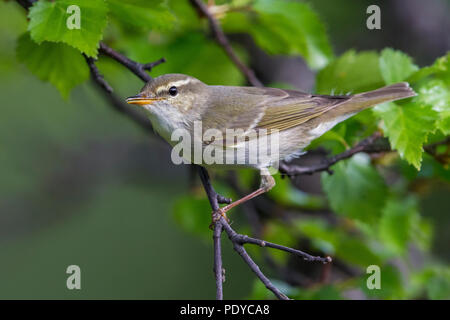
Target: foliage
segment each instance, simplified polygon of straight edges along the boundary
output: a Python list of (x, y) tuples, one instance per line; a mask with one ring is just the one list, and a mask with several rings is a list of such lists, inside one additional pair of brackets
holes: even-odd
[[(293, 288), (282, 282), (277, 283), (295, 298), (333, 299), (342, 298), (346, 290), (358, 289), (368, 297), (387, 298), (413, 298), (423, 296), (434, 299), (449, 298), (449, 269), (433, 262), (417, 269), (410, 267), (410, 280), (406, 284), (398, 266), (408, 264), (408, 249), (414, 247), (428, 257), (433, 235), (431, 223), (420, 214), (420, 195), (410, 187), (417, 178), (450, 180), (447, 164), (425, 154), (424, 145), (441, 140), (450, 133), (450, 54), (439, 58), (430, 66), (419, 68), (406, 53), (389, 48), (380, 51), (358, 51), (351, 49), (336, 58), (328, 39), (325, 24), (310, 4), (291, 0), (229, 0), (216, 5), (217, 17), (226, 33), (248, 33), (260, 48), (270, 54), (301, 56), (317, 73), (315, 91), (321, 94), (341, 94), (362, 92), (400, 81), (408, 81), (419, 95), (409, 99), (380, 105), (341, 124), (314, 142), (313, 146), (325, 146), (335, 153), (344, 150), (376, 130), (381, 130), (401, 159), (388, 153), (374, 163), (368, 155), (360, 154), (333, 166), (334, 174), (322, 173), (321, 180), (326, 200), (321, 196), (305, 194), (297, 189), (287, 180), (276, 177), (278, 186), (269, 193), (269, 198), (276, 208), (324, 210), (329, 206), (337, 215), (334, 223), (317, 218), (295, 219), (288, 224), (282, 219), (268, 222), (262, 232), (266, 239), (294, 246), (299, 239), (309, 239), (312, 247), (360, 270), (349, 282), (318, 286), (312, 289)], [(67, 98), (71, 90), (88, 79), (89, 72), (81, 53), (97, 58), (99, 40), (104, 39), (137, 61), (148, 62), (164, 56), (169, 62), (155, 69), (154, 74), (173, 71), (190, 74), (212, 84), (244, 85), (244, 78), (212, 38), (206, 35), (207, 21), (200, 21), (188, 1), (138, 0), (127, 1), (109, 0), (39, 0), (29, 11), (28, 31), (17, 39), (17, 57), (36, 77), (53, 85)], [(174, 219), (187, 231), (202, 237), (210, 237), (208, 227), (210, 207), (205, 199), (190, 195), (178, 199), (174, 207)], [(374, 293), (365, 287), (365, 268), (372, 264), (381, 265), (384, 277), (383, 290)], [(77, 4), (82, 11), (81, 30), (66, 29), (67, 5)], [(268, 298), (267, 294), (258, 281), (250, 298)], [(286, 263), (287, 255), (278, 252), (272, 255), (277, 263)], [(245, 52), (236, 45), (237, 52), (243, 60), (247, 60)], [(396, 181), (386, 181), (387, 173), (395, 173)], [(449, 153), (448, 146), (444, 145), (441, 154)]]

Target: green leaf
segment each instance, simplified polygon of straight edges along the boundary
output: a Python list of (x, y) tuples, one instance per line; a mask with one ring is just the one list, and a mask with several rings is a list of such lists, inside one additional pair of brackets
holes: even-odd
[(429, 106), (438, 113), (438, 118), (436, 124), (437, 128), (442, 131), (443, 134), (448, 135), (450, 134), (450, 88), (446, 85), (444, 81), (439, 79), (433, 79), (428, 82), (419, 89), (419, 94), (418, 99), (419, 103), (422, 103)]
[(175, 20), (175, 18), (169, 10), (164, 0), (155, 0), (151, 1), (145, 0), (130, 0), (126, 1), (118, 0), (108, 0), (108, 6), (113, 17), (126, 24), (146, 29), (147, 30), (169, 30), (173, 28)]
[(417, 71), (410, 76), (407, 80), (412, 83), (417, 82), (431, 76), (442, 80), (448, 85), (450, 85), (450, 52), (447, 55), (439, 58), (430, 66), (422, 68)]
[(77, 85), (85, 81), (89, 78), (89, 70), (81, 54), (76, 50), (64, 44), (45, 42), (38, 44), (31, 40), (27, 32), (19, 38), (16, 50), (18, 60), (25, 64), (32, 73), (42, 80), (52, 83), (60, 92), (64, 99), (68, 97), (71, 89)]
[(335, 174), (322, 173), (321, 179), (323, 187), (332, 208), (336, 213), (365, 222), (370, 223), (375, 222), (381, 214), (381, 209), (384, 205), (386, 196), (386, 186), (382, 178), (376, 170), (370, 163), (370, 158), (365, 154), (357, 154), (350, 159), (338, 163), (332, 168)]
[(417, 170), (420, 170), (423, 152), (423, 145), (427, 140), (428, 135), (435, 130), (435, 125), (438, 115), (430, 106), (425, 105), (421, 105), (411, 102), (400, 106), (392, 102), (374, 107), (373, 111), (383, 120), (384, 135), (388, 137), (392, 148), (397, 150), (401, 158), (406, 160), (409, 163), (415, 166)]
[(351, 49), (329, 64), (318, 73), (316, 81), (316, 92), (323, 94), (337, 94), (356, 93), (375, 89), (383, 86), (384, 82), (379, 69), (379, 57), (377, 53), (372, 51), (368, 51), (357, 53)]
[(332, 49), (329, 43), (325, 28), (317, 15), (308, 4), (290, 0), (281, 0), (277, 1), (265, 0), (256, 0), (253, 6), (253, 10), (257, 13), (256, 17), (252, 12), (246, 16), (240, 12), (234, 13), (228, 13), (223, 22), (224, 29), (228, 32), (246, 32), (250, 34), (258, 45), (270, 54), (280, 54), (299, 55), (303, 56), (310, 67), (316, 69), (324, 67), (333, 57)]
[[(90, 56), (97, 57), (98, 42), (102, 39), (103, 30), (107, 23), (107, 7), (104, 0), (56, 0), (54, 1), (42, 0), (34, 3), (30, 10), (28, 15), (30, 20), (28, 28), (32, 39), (38, 43), (45, 41), (58, 42), (63, 42), (73, 47)], [(77, 12), (67, 13), (67, 9), (73, 5), (79, 6), (80, 12), (80, 28), (69, 29), (68, 25), (69, 18)]]
[(419, 69), (412, 61), (411, 57), (410, 57), (402, 52), (387, 48), (382, 51), (380, 56), (379, 63), (381, 74), (386, 84), (391, 84), (405, 80), (408, 77)]
[(383, 214), (380, 221), (380, 237), (387, 247), (397, 254), (404, 254), (407, 248), (407, 245), (412, 235), (412, 220), (419, 214), (417, 210), (416, 203), (413, 198), (409, 198), (402, 200), (391, 198), (387, 203), (383, 210)]

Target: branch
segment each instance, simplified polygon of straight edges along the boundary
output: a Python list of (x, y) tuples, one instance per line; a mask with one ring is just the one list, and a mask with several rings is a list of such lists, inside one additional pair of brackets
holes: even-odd
[(382, 152), (391, 151), (389, 144), (378, 143), (381, 139), (382, 136), (380, 132), (375, 132), (374, 134), (367, 138), (359, 142), (356, 146), (341, 153), (333, 157), (323, 159), (322, 163), (317, 164), (308, 166), (301, 166), (293, 164), (288, 164), (284, 162), (280, 162), (279, 170), (281, 173), (289, 176), (293, 176), (305, 174), (311, 174), (322, 171), (326, 171), (332, 174), (331, 166), (342, 160), (347, 159), (358, 153), (362, 152), (369, 153), (377, 153)]
[(95, 60), (83, 54), (86, 61), (90, 70), (92, 79), (101, 90), (106, 98), (109, 102), (113, 109), (123, 114), (132, 120), (142, 128), (146, 131), (153, 134), (154, 133), (153, 128), (148, 118), (133, 109), (129, 107), (119, 98), (114, 94), (112, 88), (104, 78), (100, 72), (95, 64)]
[(163, 58), (151, 63), (142, 64), (132, 60), (116, 51), (111, 48), (104, 43), (100, 41), (99, 51), (100, 53), (108, 56), (115, 60), (126, 67), (141, 79), (145, 82), (148, 82), (152, 78), (144, 71), (151, 71), (153, 67), (165, 62), (166, 60)]
[(218, 22), (209, 10), (207, 5), (201, 0), (190, 0), (193, 7), (197, 9), (200, 14), (208, 19), (211, 31), (215, 38), (217, 43), (221, 46), (230, 59), (238, 68), (241, 72), (246, 78), (249, 83), (254, 86), (261, 87), (263, 86), (262, 82), (255, 76), (254, 71), (249, 68), (242, 62), (234, 51), (228, 39), (224, 33)]
[[(283, 251), (285, 251), (300, 257), (307, 261), (318, 261), (324, 263), (329, 263), (332, 261), (330, 257), (324, 257), (313, 256), (298, 250), (262, 240), (253, 238), (240, 234), (233, 230), (227, 221), (222, 217), (214, 223), (214, 269), (216, 280), (216, 299), (223, 300), (223, 289), (222, 285), (223, 279), (222, 259), (220, 246), (220, 234), (224, 229), (233, 245), (234, 250), (237, 252), (266, 287), (269, 290), (279, 299), (284, 300), (290, 299), (275, 287), (267, 277), (262, 272), (259, 267), (248, 254), (243, 245), (246, 244), (251, 244), (263, 247), (268, 247)], [(215, 191), (210, 182), (209, 176), (206, 170), (202, 166), (197, 166), (201, 180), (213, 211), (217, 211), (219, 207), (219, 200), (223, 198)]]

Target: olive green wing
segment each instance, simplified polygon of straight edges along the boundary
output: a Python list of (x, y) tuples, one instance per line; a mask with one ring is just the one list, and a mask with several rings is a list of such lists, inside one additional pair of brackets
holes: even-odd
[(226, 129), (241, 129), (245, 132), (254, 128), (263, 117), (267, 105), (274, 101), (288, 96), (283, 90), (273, 88), (239, 87), (211, 86), (211, 92), (206, 104), (207, 105), (201, 117), (204, 130), (211, 129), (217, 129), (225, 132)]
[(288, 95), (280, 100), (275, 100), (268, 104), (266, 107), (264, 115), (258, 123), (255, 129), (262, 129), (283, 131), (295, 127), (321, 115), (326, 112), (334, 108), (338, 105), (349, 99), (349, 96), (333, 96), (313, 95), (291, 90), (283, 90)]
[(202, 117), (202, 124), (204, 132), (209, 129), (215, 129), (221, 131), (224, 138), (226, 129), (241, 130), (241, 135), (245, 136), (252, 129), (261, 129), (282, 131), (299, 125), (326, 112), (349, 97), (343, 96), (317, 96), (297, 91), (272, 88), (240, 87), (228, 87), (216, 86), (212, 88), (212, 93)]

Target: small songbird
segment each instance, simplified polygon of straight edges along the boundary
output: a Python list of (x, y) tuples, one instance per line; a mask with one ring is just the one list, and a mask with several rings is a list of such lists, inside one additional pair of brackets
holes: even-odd
[[(192, 139), (191, 146), (198, 142), (202, 151), (214, 149), (213, 154), (225, 153), (224, 161), (220, 163), (214, 162), (214, 166), (220, 165), (230, 167), (245, 165), (261, 170), (261, 184), (259, 189), (244, 197), (220, 209), (217, 214), (224, 216), (227, 211), (237, 205), (270, 190), (276, 184), (268, 168), (276, 166), (280, 160), (289, 160), (302, 154), (302, 150), (314, 140), (342, 121), (369, 107), (386, 102), (411, 97), (417, 95), (406, 82), (389, 85), (376, 90), (352, 95), (319, 95), (304, 93), (299, 91), (270, 88), (226, 86), (218, 86), (208, 85), (193, 77), (182, 74), (166, 74), (151, 80), (145, 85), (139, 94), (125, 100), (130, 104), (142, 105), (148, 111), (151, 122), (157, 132), (173, 146), (178, 142), (171, 139), (173, 133), (177, 130), (182, 129), (189, 133)], [(267, 140), (262, 140), (262, 131), (269, 136), (277, 135), (277, 148), (267, 146)], [(192, 162), (203, 165), (212, 165), (202, 160), (195, 162), (191, 152), (183, 152), (183, 157)], [(244, 162), (236, 162), (236, 154), (242, 150), (245, 157)], [(230, 129), (236, 136), (232, 139), (225, 139)], [(201, 123), (201, 134), (195, 132), (196, 123)], [(210, 134), (205, 138), (207, 130), (215, 132), (214, 137)], [(263, 147), (265, 156), (261, 156), (261, 146), (265, 143)], [(257, 153), (253, 152), (255, 144), (259, 148)]]

